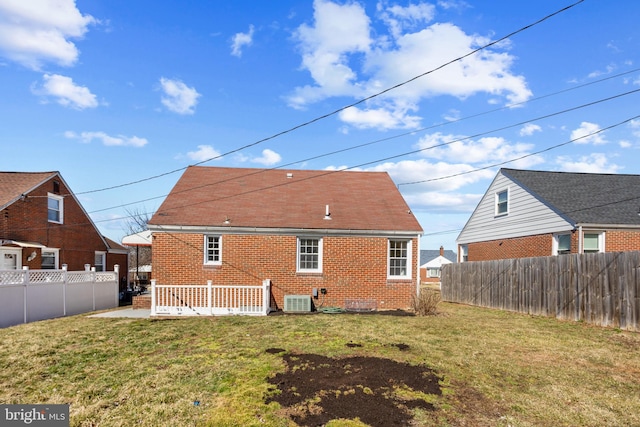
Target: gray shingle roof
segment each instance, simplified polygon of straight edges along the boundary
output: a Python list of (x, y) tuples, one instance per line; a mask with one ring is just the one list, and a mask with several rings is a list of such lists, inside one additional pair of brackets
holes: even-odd
[(580, 173), (537, 171), (509, 169), (501, 169), (501, 173), (514, 181), (567, 218), (577, 224), (599, 224), (636, 225), (640, 224), (640, 175)]
[[(419, 265), (421, 266), (430, 261), (440, 256), (440, 250), (420, 250), (420, 261)], [(456, 253), (452, 250), (445, 250), (443, 257), (454, 263), (457, 262), (457, 257)]]

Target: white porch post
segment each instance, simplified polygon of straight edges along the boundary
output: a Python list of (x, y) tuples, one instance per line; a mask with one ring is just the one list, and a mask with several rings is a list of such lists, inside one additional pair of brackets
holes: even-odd
[(149, 313), (153, 316), (156, 315), (156, 279), (152, 279), (151, 282), (151, 313)]
[(270, 310), (270, 279), (267, 279), (263, 280), (263, 314), (267, 316)]

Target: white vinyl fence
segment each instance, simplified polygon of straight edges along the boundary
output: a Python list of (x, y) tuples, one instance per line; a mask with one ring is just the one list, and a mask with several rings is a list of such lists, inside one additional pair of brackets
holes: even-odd
[(179, 315), (187, 316), (208, 315), (243, 315), (266, 316), (270, 310), (270, 279), (265, 279), (261, 286), (233, 286), (213, 285), (211, 280), (205, 285), (158, 285), (155, 280), (151, 280), (151, 316), (168, 315), (172, 316)]
[(84, 271), (50, 270), (0, 270), (0, 327), (6, 327), (19, 324), (117, 307), (119, 303), (118, 286), (119, 268), (116, 264), (113, 272), (96, 272), (94, 268)]

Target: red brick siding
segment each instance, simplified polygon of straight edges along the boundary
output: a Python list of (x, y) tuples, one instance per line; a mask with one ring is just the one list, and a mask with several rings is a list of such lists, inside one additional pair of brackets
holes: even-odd
[(606, 252), (614, 252), (625, 251), (640, 250), (640, 231), (614, 230), (605, 232), (605, 248)]
[[(502, 259), (545, 256), (549, 256), (553, 254), (553, 234), (541, 234), (539, 235), (508, 239), (500, 239), (491, 241), (472, 243), (468, 243), (468, 261), (478, 261)], [(622, 230), (610, 230), (605, 232), (605, 251), (610, 252), (629, 251), (640, 250), (640, 231)], [(571, 234), (571, 253), (578, 253), (579, 247), (579, 233), (575, 232)], [(588, 234), (591, 231), (583, 231)]]
[[(416, 286), (417, 268), (412, 264), (413, 278), (409, 280), (387, 280), (387, 261), (388, 239), (376, 237), (323, 237), (323, 273), (296, 273), (297, 236), (268, 235), (222, 235), (222, 266), (204, 266), (204, 235), (198, 234), (153, 233), (153, 260), (154, 276), (159, 284), (206, 284), (207, 280), (212, 280), (215, 285), (260, 285), (264, 279), (271, 279), (273, 300), (280, 309), (283, 305), (284, 295), (311, 295), (313, 288), (327, 288), (324, 306), (344, 307), (346, 299), (376, 300), (378, 309), (408, 308)], [(418, 239), (412, 239), (412, 263), (416, 263), (418, 251)], [(322, 303), (322, 295), (314, 301), (315, 305)]]
[(552, 255), (553, 241), (553, 237), (551, 233), (531, 236), (508, 239), (501, 239), (490, 241), (471, 243), (468, 244), (468, 261), (478, 261), (502, 259), (532, 257)]
[[(0, 239), (36, 242), (51, 248), (59, 248), (59, 267), (66, 263), (70, 271), (84, 270), (84, 264), (94, 265), (95, 259), (95, 251), (107, 251), (106, 247), (100, 235), (92, 224), (81, 207), (70, 194), (70, 191), (59, 178), (53, 178), (34, 190), (23, 200), (18, 200), (4, 209), (0, 213)], [(48, 192), (53, 193), (53, 181), (58, 181), (60, 185), (60, 195), (64, 196), (63, 209), (63, 224), (48, 222)], [(40, 250), (36, 249), (37, 257), (31, 261), (26, 260), (32, 250), (23, 250), (22, 266), (27, 266), (31, 269), (40, 269), (42, 260)], [(118, 260), (126, 276), (126, 255), (123, 262)], [(107, 263), (112, 265), (116, 262), (107, 254)]]

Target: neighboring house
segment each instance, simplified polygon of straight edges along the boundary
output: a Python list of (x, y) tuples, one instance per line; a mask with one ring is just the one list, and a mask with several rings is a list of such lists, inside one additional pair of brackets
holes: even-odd
[(452, 250), (446, 250), (441, 246), (439, 250), (420, 250), (420, 279), (421, 283), (439, 283), (441, 275), (441, 267), (446, 264), (455, 263), (457, 258), (456, 253)]
[(153, 236), (153, 274), (158, 284), (175, 285), (204, 284), (211, 279), (214, 285), (261, 285), (264, 279), (271, 279), (271, 305), (282, 309), (285, 295), (313, 295), (315, 289), (318, 293), (315, 306), (347, 307), (351, 304), (379, 309), (408, 308), (418, 285), (418, 248), (422, 229), (389, 175), (383, 172), (346, 172), (307, 170), (252, 169), (189, 166), (148, 224)]
[(96, 268), (96, 271), (113, 271), (115, 263), (120, 266), (120, 283), (125, 283), (128, 267), (128, 249), (101, 235), (97, 228), (63, 179), (59, 172), (0, 172), (0, 270), (20, 269), (27, 267), (34, 270), (43, 269), (60, 269), (65, 264), (70, 272), (84, 270), (86, 265)]
[(507, 169), (501, 169), (457, 238), (459, 261), (471, 261), (546, 256), (574, 253), (607, 252), (640, 250), (640, 175), (553, 172)]

